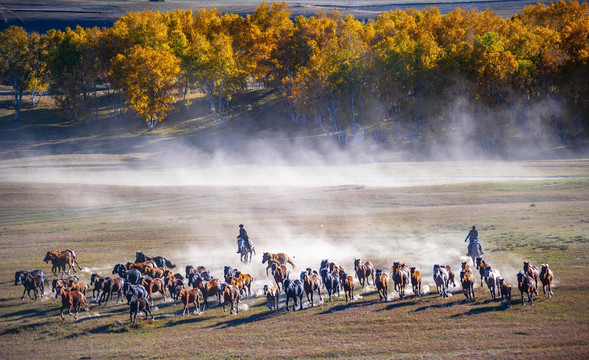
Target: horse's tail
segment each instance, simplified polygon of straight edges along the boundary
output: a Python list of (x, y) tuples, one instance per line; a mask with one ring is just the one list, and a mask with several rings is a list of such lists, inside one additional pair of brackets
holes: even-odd
[(171, 269), (176, 267), (176, 265), (171, 263), (169, 260), (165, 259), (165, 263), (167, 267)]

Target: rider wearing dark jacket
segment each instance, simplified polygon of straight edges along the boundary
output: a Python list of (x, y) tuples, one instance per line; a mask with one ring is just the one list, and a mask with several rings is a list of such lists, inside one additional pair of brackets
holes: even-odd
[(476, 226), (473, 225), (472, 229), (469, 232), (466, 238), (465, 237), (465, 242), (470, 239), (468, 247), (468, 252), (467, 256), (470, 256), (474, 249), (473, 250), (473, 246), (475, 243), (478, 248), (480, 254), (484, 254), (483, 250), (482, 252), (482, 247), (479, 241), (478, 242), (479, 233), (477, 229), (476, 231)]
[(242, 247), (244, 243), (249, 249), (250, 245), (249, 242), (249, 238), (243, 224), (239, 224), (239, 234), (237, 237), (238, 246), (238, 250), (237, 253), (240, 253), (241, 247)]

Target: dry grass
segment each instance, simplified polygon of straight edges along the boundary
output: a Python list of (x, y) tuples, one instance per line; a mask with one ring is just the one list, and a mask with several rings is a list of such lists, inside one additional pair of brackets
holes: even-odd
[[(169, 186), (165, 187), (107, 186), (79, 184), (0, 183), (0, 258), (2, 262), (0, 291), (0, 347), (4, 358), (99, 358), (394, 358), (584, 358), (589, 354), (587, 251), (589, 247), (589, 179), (584, 176), (567, 179), (460, 184), (420, 187), (381, 188), (357, 186), (314, 187), (310, 188)], [(510, 309), (491, 299), (487, 289), (476, 288), (477, 300), (469, 304), (457, 287), (453, 297), (443, 299), (431, 293), (421, 298), (413, 296), (381, 303), (373, 288), (358, 292), (362, 297), (346, 304), (342, 297), (296, 313), (284, 311), (283, 300), (279, 314), (269, 313), (261, 296), (244, 301), (249, 307), (233, 317), (217, 306), (199, 316), (181, 317), (181, 306), (156, 300), (155, 320), (129, 325), (127, 306), (110, 303), (106, 309), (91, 303), (90, 311), (82, 313), (79, 321), (59, 319), (60, 302), (49, 294), (43, 301), (20, 300), (22, 289), (10, 280), (18, 268), (39, 268), (49, 274), (50, 266), (40, 261), (47, 250), (74, 247), (85, 270), (80, 277), (88, 282), (91, 272), (109, 273), (115, 263), (133, 260), (136, 250), (171, 259), (182, 273), (184, 265), (206, 265), (219, 277), (223, 265), (241, 267), (234, 252), (236, 224), (244, 222), (259, 251), (254, 263), (243, 268), (256, 277), (255, 292), (259, 292), (266, 280), (260, 252), (285, 250), (294, 257), (298, 270), (309, 266), (317, 269), (321, 258), (334, 259), (351, 272), (355, 256), (371, 260), (379, 267), (388, 268), (396, 259), (417, 265), (424, 273), (424, 283), (431, 285), (431, 263), (444, 261), (457, 267), (461, 260), (466, 230), (475, 222), (479, 227), (487, 252), (486, 257), (511, 283), (525, 258), (537, 264), (548, 262), (558, 278), (553, 299), (540, 295), (533, 306), (519, 304), (519, 294), (514, 294), (514, 304)], [(586, 161), (552, 163), (574, 172)]]

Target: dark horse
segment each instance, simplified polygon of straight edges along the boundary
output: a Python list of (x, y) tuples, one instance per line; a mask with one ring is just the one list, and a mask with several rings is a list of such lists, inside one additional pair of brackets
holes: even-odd
[(374, 268), (370, 261), (368, 261), (361, 263), (360, 259), (355, 259), (354, 264), (354, 268), (358, 279), (363, 289), (366, 283), (369, 285), (368, 279), (371, 275), (374, 285)]
[(165, 258), (161, 256), (159, 256), (151, 257), (147, 256), (140, 251), (139, 250), (136, 254), (135, 264), (136, 263), (142, 263), (149, 260), (153, 260), (156, 264), (158, 267), (162, 268), (166, 267), (171, 269), (175, 267), (177, 265), (172, 264), (170, 261)]

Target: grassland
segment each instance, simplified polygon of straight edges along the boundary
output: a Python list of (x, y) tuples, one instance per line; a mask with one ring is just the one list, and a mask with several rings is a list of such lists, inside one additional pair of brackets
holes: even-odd
[[(141, 186), (99, 185), (70, 178), (70, 182), (0, 181), (0, 320), (0, 352), (3, 358), (444, 358), (586, 358), (589, 354), (589, 275), (587, 255), (589, 248), (589, 162), (585, 160), (507, 163), (504, 168), (553, 169), (549, 177), (533, 179), (478, 179), (432, 186), (369, 186), (357, 185), (309, 186)], [(380, 302), (373, 286), (363, 291), (356, 285), (357, 299), (347, 304), (342, 297), (294, 313), (285, 311), (283, 301), (279, 313), (269, 313), (259, 289), (267, 282), (261, 262), (261, 251), (285, 251), (295, 258), (297, 266), (291, 278), (307, 266), (317, 268), (322, 257), (335, 260), (351, 273), (354, 258), (371, 259), (378, 267), (387, 268), (397, 259), (416, 266), (424, 273), (424, 283), (432, 288), (431, 267), (433, 263), (448, 263), (457, 268), (463, 258), (465, 234), (473, 223), (479, 227), (487, 258), (511, 284), (524, 259), (536, 264), (549, 263), (557, 278), (553, 298), (540, 294), (533, 306), (522, 306), (517, 291), (511, 309), (492, 299), (487, 289), (476, 287), (476, 301), (468, 302), (457, 287), (453, 296), (445, 300), (431, 292), (420, 298), (412, 294), (400, 301), (395, 292), (391, 301)], [(171, 259), (182, 273), (185, 265), (205, 265), (218, 277), (224, 265), (242, 268), (255, 276), (254, 292), (259, 296), (248, 297), (239, 315), (230, 315), (217, 306), (201, 315), (181, 316), (181, 306), (155, 298), (155, 321), (140, 320), (136, 326), (129, 325), (127, 306), (111, 303), (105, 308), (91, 302), (90, 311), (82, 312), (78, 323), (68, 316), (64, 322), (59, 317), (60, 302), (49, 292), (42, 301), (20, 300), (22, 286), (13, 286), (13, 273), (19, 268), (40, 269), (49, 275), (50, 266), (41, 261), (46, 251), (74, 247), (83, 268), (81, 279), (88, 282), (91, 272), (109, 274), (114, 264), (133, 260), (137, 250)], [(259, 252), (251, 265), (240, 265), (234, 249), (238, 223), (244, 223)], [(394, 169), (415, 170), (398, 176), (410, 177), (425, 165), (417, 163), (381, 164), (393, 175)], [(484, 162), (467, 165), (476, 173), (491, 165)], [(451, 174), (457, 164), (446, 163), (447, 174)], [(43, 167), (38, 164), (36, 171), (41, 181)], [(18, 171), (17, 167), (3, 167), (3, 171)], [(87, 171), (78, 165), (78, 173)]]

